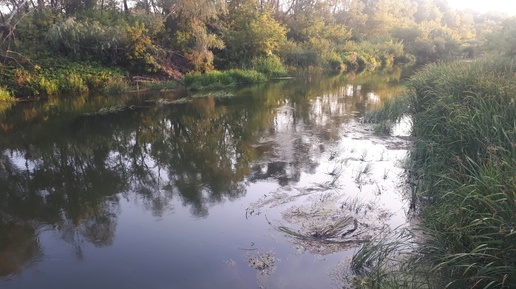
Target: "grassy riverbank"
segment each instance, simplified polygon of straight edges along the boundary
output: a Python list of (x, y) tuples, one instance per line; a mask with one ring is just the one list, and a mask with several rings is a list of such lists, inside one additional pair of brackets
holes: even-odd
[(430, 202), (420, 207), (423, 218), (422, 228), (429, 241), (422, 248), (426, 258), (432, 262), (434, 272), (454, 288), (505, 288), (516, 287), (516, 90), (515, 69), (511, 60), (431, 65), (412, 78), (410, 85), (413, 91), (410, 101), (413, 112), (413, 134), (417, 139), (411, 155), (411, 161), (417, 180), (417, 195)]
[(105, 91), (110, 93), (123, 92), (128, 88), (127, 73), (120, 68), (114, 68), (106, 67), (94, 62), (76, 62), (63, 58), (52, 58), (52, 60), (47, 60), (35, 62), (30, 66), (23, 67), (19, 66), (1, 66), (0, 81), (3, 90), (7, 92), (12, 96), (19, 97), (49, 96), (53, 95), (77, 93), (84, 93), (94, 91)]
[[(413, 134), (416, 138), (409, 162), (409, 169), (415, 184), (413, 195), (413, 207), (422, 219), (417, 229), (423, 233), (417, 252), (409, 262), (411, 266), (399, 266), (398, 279), (404, 282), (403, 288), (475, 288), (516, 288), (516, 88), (515, 69), (511, 60), (501, 59), (488, 61), (462, 62), (429, 65), (412, 77), (409, 83), (409, 108), (413, 121)], [(420, 268), (431, 268), (432, 279), (437, 280), (437, 285), (421, 281), (428, 277), (410, 278), (413, 286), (407, 286), (407, 276)], [(371, 285), (380, 283), (369, 282), (367, 287), (386, 288)], [(363, 249), (360, 254), (368, 253)]]

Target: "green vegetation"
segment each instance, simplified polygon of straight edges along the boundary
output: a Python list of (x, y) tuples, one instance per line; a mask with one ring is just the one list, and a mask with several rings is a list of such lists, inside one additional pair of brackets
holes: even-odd
[(51, 95), (61, 93), (81, 93), (91, 91), (105, 90), (109, 92), (117, 92), (124, 91), (127, 84), (124, 72), (120, 70), (103, 67), (91, 62), (74, 63), (66, 60), (55, 59), (56, 61), (50, 64), (42, 60), (41, 65), (35, 65), (29, 69), (12, 67), (6, 67), (0, 73), (0, 81), (16, 95), (30, 96)]
[[(408, 288), (415, 288), (423, 280), (433, 280), (435, 284), (424, 282), (426, 287), (451, 288), (511, 288), (516, 286), (516, 194), (516, 143), (516, 83), (514, 65), (510, 59), (503, 59), (433, 64), (416, 73), (409, 82), (410, 93), (405, 107), (405, 112), (410, 111), (413, 122), (413, 135), (417, 138), (409, 159), (409, 170), (414, 183), (411, 208), (422, 216), (418, 226), (424, 237), (416, 237), (411, 240), (418, 242), (417, 253), (408, 260), (402, 261), (411, 264), (398, 272), (389, 272), (388, 276), (396, 276), (408, 284), (405, 277), (410, 276), (414, 281)], [(379, 276), (387, 276), (385, 270), (391, 271), (399, 267), (385, 263), (366, 277), (384, 284)], [(372, 120), (397, 118), (389, 112), (400, 110), (388, 104), (387, 109), (370, 116)], [(391, 240), (375, 246), (386, 246), (388, 250), (378, 255), (392, 254)], [(364, 247), (357, 258), (372, 254), (371, 250)], [(426, 274), (413, 268), (430, 268), (431, 278)], [(385, 288), (372, 286), (367, 288)]]
[(200, 72), (186, 74), (184, 80), (186, 86), (193, 90), (196, 90), (210, 88), (209, 89), (226, 87), (244, 83), (258, 83), (266, 81), (267, 79), (265, 75), (257, 71), (251, 70), (230, 69), (225, 71), (214, 71), (203, 74), (199, 73)]
[(421, 209), (424, 219), (422, 226), (429, 239), (422, 249), (434, 265), (433, 270), (456, 287), (470, 287), (474, 284), (479, 287), (516, 287), (516, 233), (515, 229), (516, 199), (516, 181), (514, 173), (516, 169), (516, 100), (513, 62), (503, 59), (492, 61), (431, 65), (412, 78), (410, 85), (414, 90), (411, 99), (414, 121), (413, 133), (418, 139), (411, 158), (413, 169), (418, 179), (418, 195), (432, 199), (432, 204)]
[(7, 101), (11, 101), (13, 99), (11, 93), (8, 91), (0, 87), (0, 101), (4, 102)]
[[(185, 74), (235, 69), (255, 70), (270, 78), (282, 77), (297, 70), (308, 72), (328, 70), (361, 72), (417, 64), (423, 64), (445, 59), (468, 58), (498, 54), (515, 55), (514, 49), (516, 20), (497, 14), (476, 14), (470, 11), (456, 11), (440, 0), (373, 0), (336, 1), (288, 0), (281, 1), (235, 0), (177, 0), (153, 1), (139, 0), (129, 3), (125, 0), (101, 1), (70, 0), (65, 2), (41, 0), (37, 1), (14, 0), (0, 2), (0, 59), (2, 66), (0, 85), (18, 97), (48, 95), (106, 89), (113, 92), (126, 88), (124, 77), (139, 76), (160, 80), (181, 82)], [(203, 82), (202, 87), (211, 85)]]

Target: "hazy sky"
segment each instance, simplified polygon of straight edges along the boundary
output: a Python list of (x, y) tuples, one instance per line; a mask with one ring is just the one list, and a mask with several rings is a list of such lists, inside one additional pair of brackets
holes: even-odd
[(475, 10), (481, 12), (496, 11), (500, 11), (505, 12), (510, 15), (516, 15), (516, 1), (512, 0), (447, 0), (450, 6), (454, 8), (461, 9), (470, 9)]

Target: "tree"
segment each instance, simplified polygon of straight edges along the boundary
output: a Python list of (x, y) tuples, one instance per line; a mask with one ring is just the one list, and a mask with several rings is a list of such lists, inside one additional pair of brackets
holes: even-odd
[(223, 38), (226, 44), (226, 48), (223, 54), (226, 61), (232, 63), (237, 63), (248, 62), (254, 58), (262, 56), (269, 56), (275, 54), (283, 43), (286, 41), (286, 35), (287, 29), (281, 24), (273, 18), (272, 13), (269, 9), (260, 9), (261, 5), (254, 0), (235, 0), (229, 2), (228, 9), (229, 14), (225, 17)]
[(192, 65), (194, 70), (206, 72), (213, 69), (213, 54), (212, 49), (220, 49), (224, 48), (224, 43), (217, 35), (209, 30), (216, 26), (220, 15), (226, 13), (226, 2), (223, 0), (164, 0), (162, 3), (162, 9), (166, 17), (167, 23), (166, 28), (171, 29), (176, 48), (183, 52)]

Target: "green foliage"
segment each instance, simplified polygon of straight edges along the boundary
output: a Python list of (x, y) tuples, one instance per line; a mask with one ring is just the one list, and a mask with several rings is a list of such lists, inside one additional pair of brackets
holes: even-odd
[(502, 23), (501, 29), (489, 34), (488, 37), (489, 41), (486, 42), (486, 46), (489, 50), (494, 51), (498, 54), (505, 55), (511, 57), (516, 57), (516, 17), (511, 18), (505, 19)]
[(124, 56), (121, 52), (123, 48), (129, 45), (129, 41), (125, 27), (121, 25), (117, 26), (111, 26), (103, 25), (97, 21), (87, 22), (78, 22), (75, 18), (71, 17), (52, 25), (48, 32), (46, 38), (48, 42), (55, 50), (76, 56), (86, 55), (90, 57), (98, 59), (109, 60), (114, 63), (120, 62)]
[(193, 71), (206, 72), (213, 70), (213, 54), (212, 49), (223, 49), (225, 45), (218, 35), (214, 33), (209, 29), (208, 24), (213, 25), (217, 23), (219, 17), (225, 13), (226, 9), (226, 5), (225, 1), (219, 0), (199, 0), (195, 1), (189, 0), (180, 0), (176, 1), (164, 1), (165, 10), (173, 12), (169, 14), (171, 18), (168, 22), (169, 28), (174, 31), (175, 35), (173, 40), (175, 48), (183, 52), (186, 58), (190, 63)]
[(516, 286), (516, 239), (514, 217), (516, 213), (516, 183), (514, 175), (516, 168), (516, 130), (514, 125), (516, 121), (516, 82), (512, 63), (506, 59), (489, 61), (465, 62), (431, 65), (416, 74), (410, 81), (410, 104), (413, 111), (413, 134), (419, 138), (411, 155), (413, 172), (418, 179), (417, 196), (431, 200), (430, 204), (423, 206), (422, 212), (425, 217), (422, 227), (429, 242), (421, 247), (427, 258), (433, 262), (433, 271), (439, 274), (454, 288), (473, 287), (511, 288)]
[(286, 41), (286, 28), (272, 18), (271, 14), (266, 12), (262, 12), (257, 15), (256, 19), (251, 20), (249, 24), (250, 33), (249, 38), (253, 40), (251, 45), (254, 52), (251, 56), (257, 56), (264, 55), (268, 56), (276, 53), (281, 44)]
[(7, 101), (12, 101), (13, 99), (13, 98), (10, 92), (1, 87), (0, 88), (0, 102)]
[(335, 22), (331, 14), (325, 14), (323, 8), (320, 10), (312, 10), (300, 11), (295, 17), (289, 18), (286, 22), (289, 29), (288, 35), (291, 41), (282, 48), (279, 55), (285, 59), (285, 63), (290, 66), (313, 67), (319, 67), (341, 71), (346, 68), (341, 55), (337, 52), (342, 51), (342, 47), (347, 40), (351, 37), (351, 33), (350, 29), (342, 24)]
[[(515, 20), (494, 14), (476, 15), (466, 11), (455, 11), (440, 0), (420, 0), (288, 1), (281, 4), (277, 1), (237, 0), (185, 0), (137, 1), (133, 7), (124, 7), (122, 11), (116, 2), (72, 0), (47, 4), (40, 0), (20, 10), (8, 5), (0, 27), (11, 28), (13, 33), (6, 34), (0, 45), (0, 53), (3, 63), (33, 73), (30, 68), (51, 55), (61, 55), (80, 62), (96, 61), (106, 65), (120, 67), (134, 74), (150, 74), (161, 77), (166, 76), (179, 79), (188, 71), (208, 72), (215, 69), (244, 68), (257, 69), (271, 77), (285, 74), (279, 63), (291, 69), (353, 71), (368, 71), (400, 65), (420, 64), (461, 57), (471, 59), (489, 52), (514, 56)], [(85, 90), (90, 87), (87, 80), (81, 81), (77, 79), (57, 81), (58, 76), (45, 76), (32, 85), (40, 88), (29, 88), (19, 83), (14, 86), (14, 80), (5, 78), (5, 87), (14, 87), (17, 95), (24, 89), (23, 95), (39, 91), (50, 94), (63, 90)], [(27, 77), (19, 74), (19, 81)]]
[(145, 28), (145, 24), (137, 22), (132, 26), (128, 26), (126, 27), (129, 45), (126, 49), (126, 56), (130, 66), (132, 70), (137, 71), (155, 72), (159, 70), (160, 66), (159, 65), (149, 51), (153, 48), (152, 42), (148, 34), (149, 30)]
[(269, 78), (281, 77), (287, 75), (287, 72), (281, 61), (279, 57), (273, 55), (266, 57), (259, 57), (252, 60), (251, 64), (253, 69), (263, 74)]
[(377, 41), (375, 42), (368, 41), (358, 42), (350, 41), (346, 43), (342, 57), (347, 67), (353, 70), (373, 70), (379, 67), (385, 68), (394, 66), (394, 65), (398, 59), (404, 57), (404, 46), (401, 42), (387, 41)]
[(251, 0), (236, 0), (230, 2), (229, 9), (229, 14), (224, 20), (225, 27), (222, 34), (222, 38), (226, 45), (225, 51), (218, 54), (226, 63), (226, 66), (231, 67), (247, 64), (253, 59), (259, 57), (266, 57), (276, 55), (278, 51), (286, 40), (286, 35), (287, 29), (271, 15), (271, 11), (256, 9), (256, 2)]
[(287, 41), (280, 50), (279, 54), (280, 58), (284, 60), (284, 62), (287, 66), (296, 67), (310, 67), (318, 65), (318, 56), (316, 52), (308, 48), (303, 45), (296, 42), (291, 41)]
[(212, 71), (208, 73), (202, 74), (198, 72), (186, 74), (184, 81), (186, 86), (190, 89), (194, 90), (219, 88), (233, 86), (244, 83), (259, 83), (267, 80), (266, 76), (259, 72), (252, 70), (231, 69), (226, 71)]
[(461, 41), (467, 41), (460, 39), (459, 34), (446, 26), (442, 26), (438, 23), (430, 22), (425, 22), (410, 28), (398, 29), (393, 33), (394, 37), (405, 44), (406, 51), (411, 54), (416, 56), (418, 64), (423, 64), (436, 61), (440, 59), (451, 59), (461, 54), (460, 47)]
[(85, 60), (92, 59), (108, 64), (115, 64), (123, 66), (133, 71), (142, 72), (157, 72), (161, 68), (151, 52), (155, 50), (149, 31), (142, 22), (136, 21), (131, 25), (120, 19), (102, 19), (102, 23), (96, 20), (88, 19), (84, 21), (79, 21), (72, 17), (52, 25), (48, 31), (46, 39), (50, 46), (55, 50), (77, 58)]
[(56, 62), (50, 65), (46, 64), (44, 60), (41, 65), (35, 65), (31, 70), (9, 67), (0, 73), (0, 81), (5, 84), (6, 89), (13, 91), (14, 96), (20, 97), (33, 96), (41, 96), (80, 92), (95, 91), (117, 87), (116, 91), (121, 89), (126, 86), (125, 74), (120, 70), (103, 67), (93, 63), (74, 63), (61, 59), (61, 62)]

